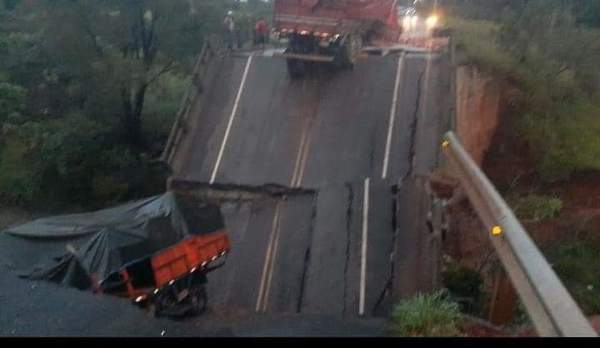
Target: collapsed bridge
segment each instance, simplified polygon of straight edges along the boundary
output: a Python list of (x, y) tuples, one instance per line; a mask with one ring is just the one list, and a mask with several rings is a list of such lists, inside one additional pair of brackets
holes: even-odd
[[(188, 96), (164, 156), (173, 171), (169, 187), (176, 191), (202, 195), (218, 190), (234, 251), (225, 267), (208, 280), (213, 304), (224, 310), (247, 312), (313, 313), (342, 316), (381, 315), (389, 311), (393, 295), (435, 287), (437, 259), (428, 257), (440, 243), (430, 243), (431, 236), (408, 232), (427, 226), (416, 226), (428, 211), (432, 200), (423, 190), (409, 193), (409, 177), (427, 173), (436, 166), (439, 155), (438, 141), (446, 128), (444, 122), (449, 106), (449, 68), (443, 55), (400, 52), (383, 56), (363, 56), (352, 70), (331, 71), (319, 66), (302, 79), (290, 79), (284, 60), (272, 57), (268, 52), (220, 56), (206, 50), (195, 71), (201, 94)], [(399, 214), (399, 206), (425, 208)], [(413, 276), (418, 267), (422, 276)]]

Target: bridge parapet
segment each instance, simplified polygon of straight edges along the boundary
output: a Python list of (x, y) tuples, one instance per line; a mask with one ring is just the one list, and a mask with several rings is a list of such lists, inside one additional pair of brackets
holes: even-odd
[(182, 100), (181, 104), (164, 150), (161, 156), (160, 160), (173, 168), (173, 164), (176, 153), (179, 146), (183, 140), (186, 132), (190, 127), (190, 112), (198, 96), (204, 92), (203, 89), (210, 65), (213, 58), (219, 54), (218, 50), (214, 48), (217, 44), (211, 42), (211, 40), (206, 40), (195, 63), (192, 75), (192, 83), (186, 92)]

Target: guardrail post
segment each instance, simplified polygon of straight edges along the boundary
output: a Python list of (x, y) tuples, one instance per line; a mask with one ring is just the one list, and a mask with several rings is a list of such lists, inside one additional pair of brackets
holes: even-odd
[(499, 326), (509, 324), (514, 319), (517, 306), (517, 295), (505, 271), (500, 269), (495, 272), (494, 289), (490, 303), (489, 320), (492, 324)]

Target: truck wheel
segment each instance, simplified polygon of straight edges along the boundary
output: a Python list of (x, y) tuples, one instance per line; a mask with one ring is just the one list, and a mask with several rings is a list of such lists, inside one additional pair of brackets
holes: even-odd
[(305, 69), (304, 62), (300, 61), (296, 59), (287, 59), (287, 64), (288, 72), (291, 78), (294, 79), (298, 79), (303, 77), (305, 72)]
[(151, 318), (158, 318), (160, 315), (160, 310), (156, 307), (158, 307), (156, 304), (152, 303), (148, 305), (147, 310), (148, 316)]
[(208, 301), (205, 287), (203, 285), (197, 287), (192, 293), (190, 298), (193, 309), (192, 310), (193, 314), (196, 315), (204, 313), (207, 309)]
[(338, 64), (341, 68), (348, 69), (352, 69), (354, 66), (360, 53), (362, 46), (362, 41), (358, 35), (350, 34), (346, 39), (343, 45), (339, 49), (337, 57)]

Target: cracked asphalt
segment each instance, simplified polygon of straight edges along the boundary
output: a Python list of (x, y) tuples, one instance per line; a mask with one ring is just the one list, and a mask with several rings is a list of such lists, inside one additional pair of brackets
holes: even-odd
[[(87, 336), (160, 336), (163, 331), (173, 336), (377, 336), (383, 334), (385, 317), (391, 308), (394, 288), (417, 289), (421, 262), (411, 260), (422, 255), (419, 233), (422, 212), (398, 215), (398, 190), (410, 176), (425, 174), (437, 164), (439, 140), (445, 126), (441, 120), (448, 116), (449, 68), (444, 57), (420, 54), (364, 57), (351, 71), (333, 72), (320, 69), (300, 80), (289, 80), (284, 60), (257, 55), (227, 57), (215, 63), (213, 78), (207, 85), (204, 103), (192, 106), (194, 122), (175, 154), (173, 189), (201, 195), (216, 191), (233, 246), (226, 265), (209, 275), (210, 313), (180, 322), (150, 318), (125, 300), (92, 295), (74, 290), (20, 280), (6, 274), (0, 277), (0, 286), (11, 288), (0, 295), (0, 335)], [(424, 204), (421, 191), (404, 189), (399, 204), (408, 211)], [(393, 263), (411, 257), (396, 268)]]
[(310, 190), (309, 194), (301, 196), (286, 196), (250, 202), (231, 202), (223, 206), (235, 250), (226, 266), (212, 277), (210, 288), (214, 301), (225, 309), (253, 312), (334, 315), (345, 318), (364, 316), (385, 316), (390, 310), (393, 279), (391, 256), (397, 239), (395, 232), (404, 222), (396, 220), (394, 188), (400, 187), (408, 176), (427, 174), (437, 163), (439, 142), (445, 126), (440, 120), (448, 118), (449, 68), (444, 56), (405, 53), (394, 55), (365, 57), (351, 71), (333, 72), (318, 68), (300, 80), (289, 80), (284, 60), (259, 55), (232, 57), (218, 63), (219, 72), (206, 99), (211, 102), (195, 106), (198, 124), (176, 154), (177, 169), (173, 176), (182, 181), (249, 187), (269, 185)]

